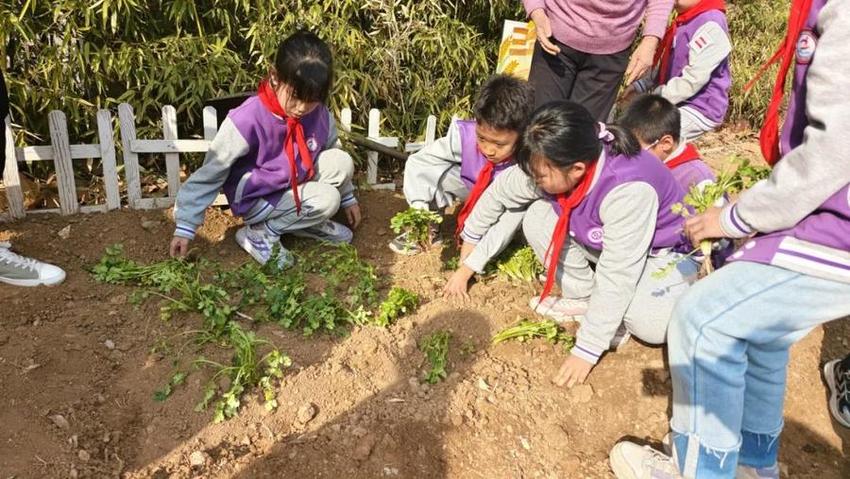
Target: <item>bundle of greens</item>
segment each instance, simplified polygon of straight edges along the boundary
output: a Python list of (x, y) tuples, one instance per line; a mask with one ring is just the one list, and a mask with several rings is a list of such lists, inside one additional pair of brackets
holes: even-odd
[(566, 332), (555, 322), (551, 320), (535, 321), (522, 319), (515, 324), (501, 331), (492, 338), (492, 342), (495, 344), (510, 340), (516, 340), (523, 342), (538, 338), (544, 339), (553, 344), (562, 344), (565, 350), (568, 351), (575, 345), (575, 337)]

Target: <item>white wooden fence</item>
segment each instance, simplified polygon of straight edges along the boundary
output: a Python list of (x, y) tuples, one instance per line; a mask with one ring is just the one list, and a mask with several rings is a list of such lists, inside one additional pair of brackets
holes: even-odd
[[(391, 148), (396, 148), (400, 145), (397, 137), (384, 137), (380, 135), (380, 121), (381, 115), (379, 109), (370, 109), (368, 120), (367, 138)], [(378, 184), (378, 167), (379, 153), (371, 151), (367, 153), (367, 182), (370, 187), (374, 189), (394, 189), (396, 184), (392, 183)], [(414, 152), (435, 141), (436, 131), (436, 116), (429, 115), (426, 122), (426, 126), (424, 142), (420, 143), (406, 143), (404, 151), (409, 153)], [(341, 112), (340, 124), (342, 129), (347, 132), (351, 132), (352, 124), (351, 125), (352, 113), (349, 108), (344, 108)]]
[[(33, 210), (27, 212), (59, 212), (64, 215), (77, 213), (102, 212), (120, 207), (119, 187), (111, 113), (107, 110), (98, 110), (97, 117), (99, 144), (69, 144), (66, 119), (62, 111), (52, 111), (49, 115), (51, 145), (15, 147), (10, 122), (6, 121), (6, 166), (3, 177), (10, 213), (0, 216), (0, 220), (22, 218), (26, 214), (18, 167), (19, 162), (54, 160), (60, 199), (60, 208)], [(218, 129), (215, 109), (207, 106), (203, 111), (203, 139), (179, 139), (175, 107), (168, 105), (162, 107), (163, 139), (138, 139), (136, 135), (136, 119), (131, 105), (122, 102), (118, 108), (128, 206), (132, 209), (151, 209), (166, 208), (173, 205), (180, 187), (180, 153), (206, 153)], [(82, 206), (78, 204), (72, 164), (72, 160), (98, 158), (102, 161), (107, 204)], [(167, 180), (167, 196), (144, 198), (142, 194), (142, 180), (138, 157), (143, 154), (164, 154)], [(369, 113), (367, 135), (368, 139), (396, 149), (400, 145), (399, 138), (380, 136), (380, 110), (372, 109)], [(367, 152), (367, 184), (373, 189), (395, 189), (394, 183), (378, 184), (378, 152)], [(436, 116), (427, 117), (424, 142), (404, 143), (404, 152), (415, 152), (436, 139)], [(341, 111), (340, 128), (348, 132), (352, 130), (352, 112), (348, 107)], [(219, 195), (214, 204), (227, 204), (224, 195)]]
[[(4, 219), (14, 219), (23, 218), (27, 212), (24, 207), (24, 193), (21, 185), (18, 164), (23, 162), (44, 161), (53, 161), (55, 167), (60, 207), (56, 208), (30, 210), (29, 213), (59, 213), (66, 215), (82, 212), (100, 212), (118, 208), (120, 204), (119, 188), (111, 113), (103, 109), (97, 112), (97, 121), (99, 144), (70, 144), (65, 113), (58, 111), (51, 111), (48, 116), (51, 144), (44, 146), (15, 147), (10, 119), (6, 117), (4, 131), (6, 139), (6, 148), (5, 152), (6, 164), (3, 174), (3, 184), (6, 190), (8, 213), (0, 216)], [(77, 198), (76, 185), (72, 159), (102, 159), (103, 178), (106, 197), (106, 204), (80, 206)]]
[[(131, 209), (154, 209), (170, 207), (174, 202), (180, 187), (180, 153), (205, 153), (217, 131), (216, 110), (212, 107), (206, 107), (203, 111), (203, 140), (193, 139), (178, 139), (177, 117), (175, 107), (168, 105), (162, 107), (163, 139), (151, 140), (141, 140), (136, 137), (135, 117), (132, 106), (123, 102), (118, 108), (123, 151), (125, 179), (127, 187), (127, 202)], [(139, 154), (164, 154), (165, 158), (168, 189), (168, 196), (156, 198), (142, 198), (142, 188), (139, 164)], [(220, 204), (221, 195), (216, 203)]]

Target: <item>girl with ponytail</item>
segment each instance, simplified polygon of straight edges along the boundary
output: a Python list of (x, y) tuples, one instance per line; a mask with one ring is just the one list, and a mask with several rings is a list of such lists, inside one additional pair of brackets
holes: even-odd
[[(526, 238), (546, 268), (546, 280), (541, 295), (531, 299), (530, 308), (559, 322), (581, 321), (576, 345), (554, 379), (559, 385), (583, 382), (601, 356), (609, 347), (621, 344), (631, 334), (650, 344), (664, 344), (670, 314), (676, 300), (696, 277), (697, 263), (683, 256), (692, 249), (683, 234), (683, 218), (671, 212), (671, 206), (682, 201), (685, 193), (665, 166), (652, 154), (641, 149), (638, 140), (625, 129), (596, 122), (585, 108), (573, 102), (553, 102), (538, 108), (534, 113), (524, 134), (516, 166), (497, 178), (481, 199), (467, 222), (476, 234), (483, 234), (505, 211), (527, 207), (523, 228)], [(556, 282), (561, 286), (561, 296), (550, 295)], [(672, 269), (661, 277), (655, 272)]]
[(361, 215), (351, 179), (354, 171), (352, 158), (340, 148), (333, 116), (325, 105), (332, 86), (333, 64), (331, 52), (327, 44), (311, 32), (299, 31), (284, 39), (279, 45), (274, 64), (267, 77), (260, 81), (257, 94), (229, 112), (211, 144), (203, 166), (192, 174), (179, 190), (174, 211), (176, 227), (170, 248), (170, 255), (180, 257), (187, 254), (189, 243), (204, 220), (204, 213), (222, 189), (235, 216), (241, 217), (245, 225), (235, 233), (236, 242), (257, 261), (264, 264), (270, 259), (275, 248), (279, 248), (278, 262), (281, 268), (291, 263), (292, 257), (280, 244), (281, 235), (290, 234), (335, 243), (350, 242), (353, 234), (349, 228), (330, 219), (342, 208), (352, 229), (360, 223)]

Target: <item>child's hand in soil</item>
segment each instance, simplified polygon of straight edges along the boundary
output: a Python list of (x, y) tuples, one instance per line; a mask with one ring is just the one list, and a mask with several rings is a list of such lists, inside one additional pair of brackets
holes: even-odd
[(361, 223), (362, 217), (361, 211), (359, 203), (356, 203), (344, 209), (347, 219), (352, 229), (356, 229), (359, 225)]
[(179, 236), (175, 236), (172, 240), (170, 247), (170, 256), (176, 258), (181, 258), (185, 257), (188, 252), (190, 240)]
[(706, 211), (687, 219), (685, 223), (684, 231), (695, 247), (698, 247), (701, 241), (707, 239), (714, 239), (731, 237), (728, 233), (724, 231), (721, 225), (720, 215), (723, 209), (715, 207), (709, 207)]
[(452, 299), (470, 300), (471, 299), (468, 293), (468, 283), (474, 274), (474, 272), (466, 266), (461, 265), (451, 276), (443, 291), (443, 296)]
[(574, 355), (570, 355), (562, 364), (561, 368), (552, 380), (558, 386), (563, 386), (572, 387), (578, 383), (584, 383), (590, 372), (593, 367), (592, 364)]

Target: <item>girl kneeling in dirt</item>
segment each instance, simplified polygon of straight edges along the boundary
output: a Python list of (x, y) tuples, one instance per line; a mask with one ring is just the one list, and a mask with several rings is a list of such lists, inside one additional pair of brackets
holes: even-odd
[[(230, 112), (212, 142), (203, 166), (190, 176), (179, 191), (174, 212), (177, 225), (170, 249), (171, 256), (184, 256), (199, 226), (203, 223), (205, 211), (222, 188), (234, 214), (241, 217), (246, 224), (236, 232), (236, 242), (261, 264), (267, 262), (282, 234), (287, 233), (336, 243), (352, 241), (352, 230), (330, 219), (342, 206), (353, 229), (360, 223), (361, 215), (351, 179), (354, 171), (352, 158), (339, 148), (334, 118), (324, 104), (332, 85), (332, 57), (329, 47), (313, 33), (298, 32), (285, 39), (278, 47), (274, 66), (268, 78), (260, 83), (258, 93)], [(282, 267), (292, 263), (291, 255), (281, 247), (279, 261)]]
[[(664, 343), (668, 322), (675, 302), (696, 278), (698, 263), (683, 255), (692, 249), (682, 232), (684, 218), (671, 212), (671, 205), (682, 201), (685, 193), (672, 174), (652, 153), (642, 150), (636, 138), (624, 129), (597, 123), (585, 108), (573, 102), (554, 102), (535, 110), (523, 137), (523, 147), (517, 158), (518, 165), (503, 173), (487, 190), (467, 221), (467, 227), (482, 235), (507, 210), (529, 205), (522, 225), (526, 238), (548, 270), (543, 295), (531, 299), (530, 307), (558, 321), (581, 320), (576, 345), (554, 379), (559, 385), (583, 382), (604, 351), (619, 344), (631, 334), (648, 343)], [(556, 278), (560, 282), (562, 298), (548, 296)], [(676, 265), (668, 275), (652, 275), (670, 264)]]

